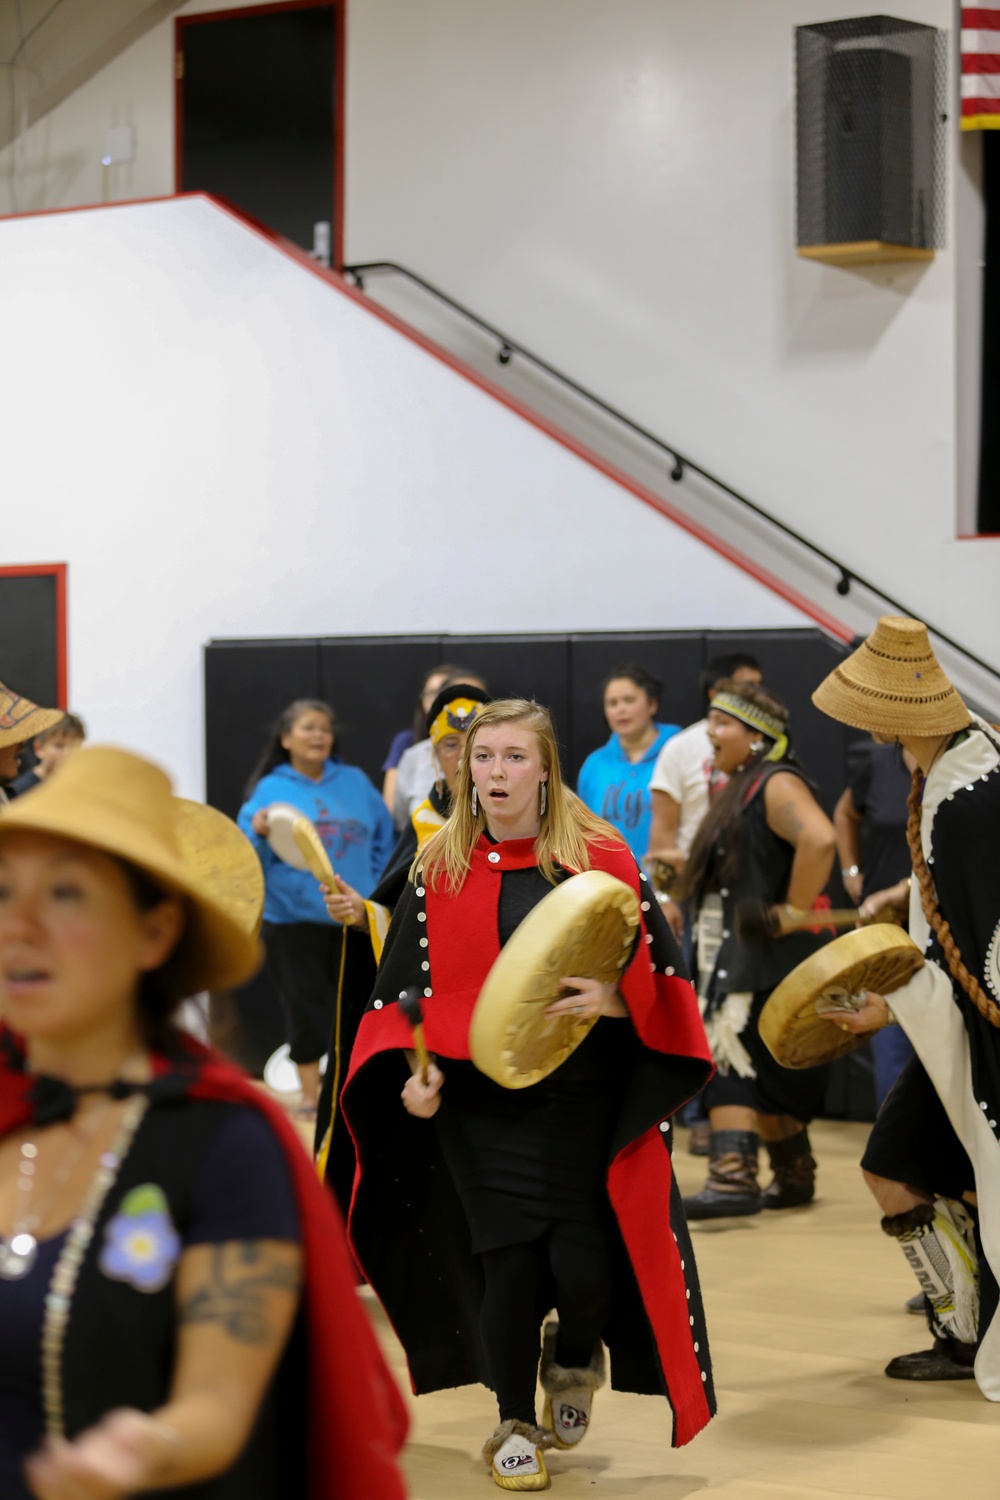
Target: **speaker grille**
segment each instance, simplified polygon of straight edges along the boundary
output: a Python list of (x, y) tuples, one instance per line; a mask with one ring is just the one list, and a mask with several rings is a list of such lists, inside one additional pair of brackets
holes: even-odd
[(919, 249), (939, 249), (944, 243), (946, 201), (947, 37), (941, 30), (889, 17), (876, 16), (798, 27), (796, 33), (797, 245), (803, 247), (877, 241)]

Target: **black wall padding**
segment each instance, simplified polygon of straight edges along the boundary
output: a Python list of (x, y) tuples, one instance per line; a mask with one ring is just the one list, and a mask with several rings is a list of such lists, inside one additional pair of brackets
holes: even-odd
[(319, 643), (320, 696), (332, 704), (338, 721), (338, 749), (347, 763), (361, 764), (377, 786), (381, 786), (381, 767), (395, 733), (411, 726), (417, 695), (427, 670), (443, 661), (439, 637), (327, 638)]
[(234, 818), (243, 801), (246, 781), (266, 745), (268, 731), (285, 707), (296, 698), (320, 696), (319, 643), (314, 641), (213, 642), (205, 654), (206, 801)]
[(706, 654), (704, 633), (646, 633), (627, 636), (616, 634), (581, 634), (570, 637), (570, 696), (572, 705), (569, 760), (575, 776), (589, 751), (608, 740), (609, 731), (603, 714), (601, 684), (612, 668), (634, 661), (666, 684), (658, 715), (661, 721), (686, 725), (700, 717), (699, 678)]
[[(338, 717), (341, 753), (381, 785), (381, 767), (393, 734), (411, 724), (416, 695), (425, 671), (443, 661), (483, 673), (494, 696), (533, 696), (553, 710), (565, 771), (573, 785), (584, 757), (609, 737), (601, 706), (600, 683), (615, 664), (633, 660), (665, 682), (660, 719), (685, 725), (702, 716), (698, 677), (708, 659), (742, 649), (759, 658), (766, 682), (790, 708), (795, 746), (829, 813), (846, 783), (848, 731), (819, 713), (811, 704), (811, 692), (847, 650), (814, 628), (738, 632), (581, 633), (564, 635), (348, 637), (292, 641), (217, 641), (205, 650), (207, 796), (211, 803), (233, 816), (242, 802), (244, 784), (264, 746), (270, 724), (293, 698), (318, 696), (331, 702)], [(278, 1002), (266, 974), (233, 998), (240, 1031), (226, 1043), (248, 1065), (257, 1069), (282, 1038)], [(870, 1074), (843, 1061), (833, 1069), (830, 1111), (862, 1119), (872, 1117)], [(844, 897), (836, 874), (829, 892), (837, 905)]]
[(0, 680), (18, 693), (44, 706), (56, 706), (58, 696), (58, 658), (56, 578), (50, 574), (0, 576)]

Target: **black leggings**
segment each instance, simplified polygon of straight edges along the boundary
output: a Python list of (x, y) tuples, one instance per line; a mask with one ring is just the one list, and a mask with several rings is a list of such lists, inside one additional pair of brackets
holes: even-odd
[(539, 1326), (554, 1284), (559, 1331), (555, 1357), (558, 1363), (568, 1368), (587, 1367), (611, 1312), (613, 1280), (607, 1233), (599, 1224), (567, 1221), (556, 1224), (536, 1241), (507, 1246), (481, 1254), (486, 1284), (481, 1312), (481, 1332), (501, 1421), (516, 1419), (534, 1426), (536, 1382), (539, 1356)]

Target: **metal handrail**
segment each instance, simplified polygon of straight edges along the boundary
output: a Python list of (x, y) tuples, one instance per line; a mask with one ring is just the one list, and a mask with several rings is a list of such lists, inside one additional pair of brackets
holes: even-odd
[[(497, 361), (506, 366), (515, 355), (531, 364), (555, 381), (672, 459), (671, 480), (680, 482), (688, 470), (832, 568), (839, 576), (834, 586), (839, 595), (846, 596), (855, 582), (901, 615), (919, 618), (923, 617), (705, 468), (677, 448), (626, 415), (409, 268), (395, 261), (376, 261), (343, 265), (343, 273), (363, 292), (365, 275), (387, 272), (406, 278), (497, 342)], [(939, 640), (1000, 681), (1000, 671), (943, 631), (925, 620), (928, 628)]]

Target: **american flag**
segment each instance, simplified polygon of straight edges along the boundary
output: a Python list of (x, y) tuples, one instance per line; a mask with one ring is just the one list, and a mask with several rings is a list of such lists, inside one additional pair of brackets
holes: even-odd
[(983, 0), (978, 6), (962, 6), (961, 52), (962, 56), (961, 101), (961, 130), (1000, 129), (1000, 0)]

